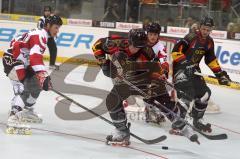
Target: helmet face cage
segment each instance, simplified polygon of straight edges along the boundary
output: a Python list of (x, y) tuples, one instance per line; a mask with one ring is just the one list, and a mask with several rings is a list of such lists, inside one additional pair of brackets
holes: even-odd
[(213, 18), (209, 17), (205, 17), (201, 20), (200, 25), (202, 25), (212, 27), (214, 26), (214, 23)]
[(160, 24), (156, 23), (149, 23), (151, 24), (147, 25), (146, 30), (148, 32), (160, 34), (161, 30), (161, 28)]
[(129, 41), (130, 45), (132, 45), (137, 48), (142, 48), (146, 47), (147, 43), (147, 36), (144, 30), (142, 29), (131, 29), (129, 32)]
[(63, 24), (62, 20), (59, 16), (55, 15), (54, 15), (47, 17), (45, 21), (45, 25), (50, 24), (51, 25), (55, 24), (61, 26)]

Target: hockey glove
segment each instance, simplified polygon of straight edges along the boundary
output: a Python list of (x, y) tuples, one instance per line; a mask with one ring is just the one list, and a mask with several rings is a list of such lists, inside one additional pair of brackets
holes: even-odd
[(195, 72), (196, 72), (197, 68), (197, 66), (191, 62), (186, 62), (185, 67), (185, 74), (189, 77), (187, 78), (192, 78), (193, 77)]
[(113, 64), (111, 60), (106, 60), (106, 62), (101, 64), (100, 66), (102, 70), (104, 75), (111, 78), (115, 78), (117, 75), (117, 69), (115, 65)]
[(222, 85), (228, 85), (229, 87), (231, 80), (229, 76), (226, 71), (221, 71), (216, 73), (215, 74), (215, 75), (218, 79), (219, 84)]
[(36, 78), (38, 79), (40, 87), (43, 88), (41, 89), (47, 91), (50, 90), (52, 88), (52, 84), (50, 76), (46, 73), (48, 72), (39, 71), (41, 72), (37, 72), (36, 74)]

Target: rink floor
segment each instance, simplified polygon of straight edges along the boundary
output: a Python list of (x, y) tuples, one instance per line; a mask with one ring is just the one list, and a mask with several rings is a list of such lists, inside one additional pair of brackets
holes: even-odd
[[(212, 100), (221, 107), (221, 114), (215, 114), (207, 115), (205, 119), (213, 124), (213, 133), (227, 133), (229, 139), (218, 141), (211, 141), (199, 135), (201, 144), (199, 145), (192, 143), (183, 137), (169, 135), (168, 132), (170, 126), (167, 121), (162, 127), (148, 124), (141, 120), (135, 119), (132, 122), (131, 132), (148, 139), (155, 138), (162, 135), (167, 135), (168, 139), (161, 143), (153, 145), (146, 145), (132, 138), (130, 147), (113, 147), (105, 145), (105, 137), (110, 134), (114, 127), (97, 118), (91, 118), (84, 121), (75, 114), (84, 111), (72, 104), (69, 110), (75, 113), (72, 117), (68, 115), (64, 120), (64, 114), (59, 113), (59, 107), (55, 105), (62, 98), (52, 92), (43, 92), (35, 105), (36, 111), (42, 115), (44, 121), (41, 125), (32, 124), (33, 130), (33, 134), (30, 136), (5, 135), (5, 126), (7, 119), (8, 112), (10, 108), (10, 102), (13, 95), (11, 84), (2, 71), (0, 71), (1, 78), (0, 93), (0, 100), (1, 104), (0, 111), (0, 159), (7, 159), (21, 158), (28, 159), (74, 159), (78, 158), (89, 159), (167, 159), (165, 158), (174, 159), (239, 159), (240, 153), (239, 149), (240, 145), (240, 109), (239, 105), (240, 97), (240, 90), (233, 90), (213, 85), (209, 85), (212, 90)], [(92, 92), (97, 97), (99, 92), (93, 89), (88, 93), (88, 87), (102, 89), (106, 91), (111, 89), (111, 80), (103, 76), (101, 71), (95, 80), (91, 79), (84, 81), (83, 78), (86, 68), (85, 66), (79, 66), (64, 78), (60, 76), (67, 71), (63, 69), (53, 75), (56, 79), (60, 78), (64, 79), (66, 83), (71, 84), (71, 88), (82, 86), (86, 86), (78, 89), (84, 89), (81, 95), (66, 93), (69, 96), (89, 108), (95, 108), (103, 99), (89, 96)], [(162, 150), (161, 146), (168, 146), (170, 150)], [(109, 115), (106, 113), (103, 115), (109, 119)], [(0, 70), (3, 70), (1, 63)]]

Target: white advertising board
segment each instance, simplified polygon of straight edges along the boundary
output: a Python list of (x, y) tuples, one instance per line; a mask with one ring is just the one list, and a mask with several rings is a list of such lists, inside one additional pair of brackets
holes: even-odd
[[(116, 31), (127, 32), (127, 30), (113, 29), (106, 28), (86, 27), (66, 25), (63, 25), (60, 30), (60, 32), (56, 41), (58, 48), (58, 56), (65, 57), (71, 57), (82, 54), (91, 54), (92, 52), (91, 48), (94, 42), (100, 38), (109, 36), (109, 31)], [(238, 75), (238, 80), (240, 80), (240, 41), (218, 39), (214, 39), (215, 45), (215, 52), (221, 66), (229, 72), (233, 73)], [(9, 21), (2, 20), (0, 23), (0, 51), (4, 51), (4, 50), (8, 49), (10, 40), (18, 33), (25, 32), (32, 29), (36, 27), (36, 23), (25, 22)], [(180, 31), (181, 35), (166, 34), (162, 33), (162, 35), (169, 37), (175, 37), (176, 39), (182, 37), (187, 34), (187, 30)], [(205, 66), (201, 65), (203, 72), (209, 73), (209, 71)]]
[[(84, 27), (77, 26), (63, 25), (60, 29), (60, 31), (56, 40), (57, 45), (58, 49), (58, 56), (67, 57), (71, 57), (82, 54), (87, 54), (91, 53), (91, 48), (94, 42), (98, 40), (100, 38), (108, 36), (109, 29), (104, 28)], [(0, 50), (3, 51), (9, 48), (9, 43), (13, 37), (20, 33), (25, 32), (34, 28), (36, 28), (36, 23), (23, 22), (9, 21), (0, 21)]]

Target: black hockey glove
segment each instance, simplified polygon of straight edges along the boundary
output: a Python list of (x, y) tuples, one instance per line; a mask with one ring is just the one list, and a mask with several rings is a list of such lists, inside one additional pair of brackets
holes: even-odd
[(226, 71), (221, 71), (216, 73), (215, 74), (215, 75), (217, 78), (220, 85), (228, 85), (229, 87), (231, 80), (229, 76)]
[(100, 66), (102, 70), (104, 75), (111, 78), (115, 78), (116, 77), (118, 72), (117, 73), (117, 68), (116, 67), (112, 62), (112, 61), (108, 59), (107, 61), (106, 59), (106, 62), (100, 65)]

